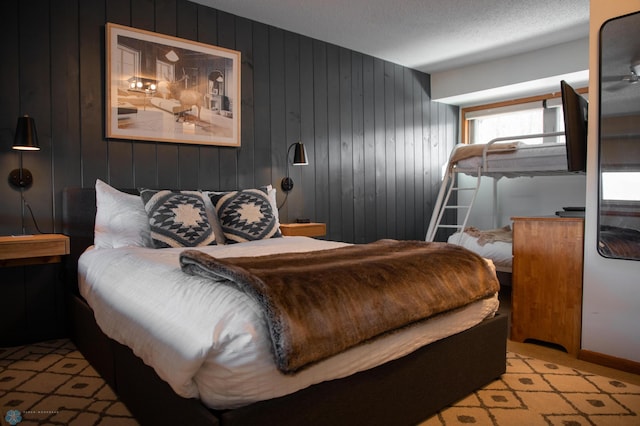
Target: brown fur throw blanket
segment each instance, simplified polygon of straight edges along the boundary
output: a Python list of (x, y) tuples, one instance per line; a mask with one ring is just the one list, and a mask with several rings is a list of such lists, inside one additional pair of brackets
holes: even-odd
[[(470, 145), (459, 146), (455, 151), (450, 159), (450, 163), (453, 164), (464, 159), (478, 156), (482, 156), (486, 144), (468, 144)], [(509, 143), (494, 143), (488, 147), (488, 152), (492, 154), (508, 153), (517, 150), (519, 143), (517, 142), (511, 142)]]
[(481, 231), (477, 228), (473, 227), (466, 227), (465, 232), (471, 236), (478, 238), (477, 242), (479, 246), (483, 246), (488, 243), (499, 242), (504, 242), (511, 243), (513, 238), (512, 237), (512, 231), (510, 225), (507, 225), (501, 228)]
[(381, 240), (376, 242), (313, 252), (219, 259), (197, 250), (184, 250), (180, 256), (181, 269), (186, 273), (206, 277), (235, 286), (254, 298), (264, 310), (271, 335), (277, 367), (284, 373), (294, 373), (299, 369), (380, 335), (495, 294), (500, 288), (494, 271), (484, 259), (469, 250), (454, 245), (416, 241)]

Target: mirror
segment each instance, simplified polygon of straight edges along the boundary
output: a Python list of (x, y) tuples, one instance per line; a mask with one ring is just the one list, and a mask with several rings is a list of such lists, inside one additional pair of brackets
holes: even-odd
[(636, 260), (640, 260), (640, 11), (632, 14), (612, 19), (604, 23), (600, 32), (600, 109), (598, 172), (599, 176), (598, 235), (598, 252), (604, 257)]

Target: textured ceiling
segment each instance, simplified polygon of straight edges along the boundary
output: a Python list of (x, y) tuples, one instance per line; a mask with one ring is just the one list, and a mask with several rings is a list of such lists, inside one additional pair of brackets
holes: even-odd
[(353, 0), (192, 0), (192, 1), (237, 15), (344, 47), (429, 73), (438, 72), (496, 59), (586, 37), (589, 30), (589, 0)]

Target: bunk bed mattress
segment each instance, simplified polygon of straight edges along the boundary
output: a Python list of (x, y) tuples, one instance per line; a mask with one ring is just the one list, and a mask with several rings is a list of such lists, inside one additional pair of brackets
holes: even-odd
[(479, 238), (468, 234), (467, 232), (457, 232), (448, 237), (449, 243), (458, 245), (468, 249), (483, 257), (491, 260), (498, 271), (511, 272), (512, 266), (512, 242), (496, 241), (483, 244), (479, 244)]
[[(219, 409), (234, 408), (292, 393), (316, 383), (347, 376), (404, 356), (425, 345), (470, 328), (496, 313), (498, 306), (497, 295), (477, 301), (458, 309), (406, 327), (355, 347), (312, 365), (293, 375), (285, 375), (278, 370), (274, 361), (265, 320), (256, 302), (233, 287), (213, 284), (203, 278), (186, 275), (180, 269), (178, 256), (183, 249), (152, 249), (137, 247), (123, 247), (115, 249), (90, 248), (80, 257), (78, 270), (80, 292), (94, 312), (97, 323), (106, 335), (130, 348), (181, 396), (188, 398), (198, 398), (209, 407)], [(305, 237), (285, 237), (231, 245), (202, 247), (203, 252), (219, 257), (254, 256), (279, 253), (309, 251), (342, 247), (345, 243), (317, 240)]]
[[(509, 177), (561, 174), (567, 174), (567, 155), (565, 143), (551, 143), (536, 145), (528, 145), (519, 143), (516, 149), (500, 152), (490, 152), (487, 156), (487, 168), (482, 171), (483, 175), (498, 177)], [(466, 174), (475, 175), (479, 167), (483, 166), (483, 155), (474, 155), (457, 161), (455, 165), (455, 171)], [(459, 147), (464, 150), (467, 147)], [(473, 144), (468, 147), (473, 148)]]

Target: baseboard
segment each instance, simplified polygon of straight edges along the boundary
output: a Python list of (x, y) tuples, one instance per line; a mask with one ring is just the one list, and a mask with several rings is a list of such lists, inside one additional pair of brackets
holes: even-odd
[(581, 349), (578, 355), (578, 359), (616, 369), (634, 374), (640, 375), (640, 363), (633, 361), (608, 355), (583, 349)]

